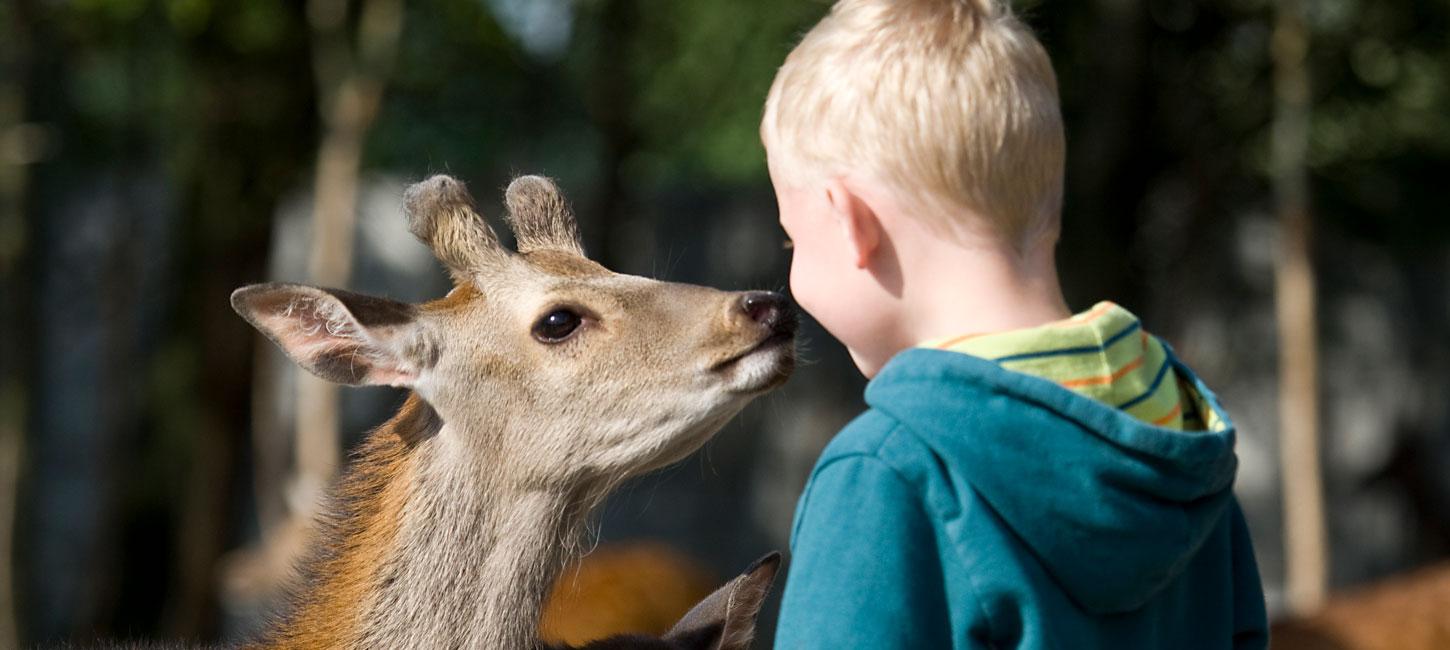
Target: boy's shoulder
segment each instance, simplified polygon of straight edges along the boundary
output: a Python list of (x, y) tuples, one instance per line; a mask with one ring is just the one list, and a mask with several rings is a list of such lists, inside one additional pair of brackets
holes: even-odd
[(819, 465), (840, 458), (855, 456), (867, 456), (876, 457), (893, 437), (898, 435), (901, 423), (883, 411), (873, 408), (869, 408), (845, 425), (830, 441), (822, 452)]
[[(868, 408), (844, 426), (825, 447), (816, 465), (817, 471), (839, 460), (855, 457), (868, 457), (881, 461), (904, 476), (920, 477), (922, 463), (936, 464), (932, 437), (939, 437), (936, 429), (957, 429), (962, 402), (978, 404), (989, 395), (982, 390), (993, 379), (976, 379), (1004, 374), (998, 366), (987, 361), (958, 353), (924, 349), (912, 349), (899, 354), (869, 383), (865, 397)], [(1020, 403), (1015, 408), (1029, 408), (1034, 405)]]
[[(939, 438), (942, 431), (958, 432), (968, 424), (963, 416), (969, 412), (977, 416), (998, 415), (995, 419), (1012, 421), (1024, 411), (1051, 411), (1046, 405), (1027, 399), (1002, 399), (1003, 395), (1021, 392), (1016, 384), (1026, 384), (1029, 390), (1043, 380), (1004, 370), (991, 361), (955, 352), (923, 348), (913, 348), (897, 354), (868, 385), (865, 394), (867, 409), (843, 427), (827, 446), (822, 455), (822, 462), (838, 457), (856, 455), (874, 456), (886, 460), (928, 452), (935, 438)], [(973, 426), (983, 424), (984, 417), (971, 417)]]
[(851, 459), (867, 459), (871, 462), (878, 462), (890, 469), (907, 484), (918, 489), (924, 489), (924, 483), (932, 478), (928, 471), (932, 466), (932, 454), (928, 445), (909, 427), (885, 411), (875, 408), (868, 408), (841, 429), (826, 446), (817, 462), (813, 475), (834, 464)]
[(940, 473), (943, 468), (932, 462), (931, 452), (908, 427), (886, 412), (872, 408), (860, 414), (840, 430), (821, 453), (803, 489), (793, 525), (792, 540), (798, 539), (809, 511), (820, 521), (833, 521), (864, 516), (889, 519), (902, 517), (906, 511), (924, 512), (931, 520), (939, 519), (938, 506), (950, 506), (937, 503), (942, 494)]

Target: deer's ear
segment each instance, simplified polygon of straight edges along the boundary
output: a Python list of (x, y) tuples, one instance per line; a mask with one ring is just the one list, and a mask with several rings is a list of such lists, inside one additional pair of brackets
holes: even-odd
[(416, 383), (420, 374), (436, 361), (436, 349), (417, 322), (417, 308), (409, 304), (342, 291), (287, 284), (262, 284), (244, 287), (232, 293), (231, 304), (238, 313), (285, 351), (300, 366), (328, 381), (352, 385), (386, 385), (409, 387)]
[(781, 557), (778, 552), (773, 552), (758, 560), (737, 577), (708, 596), (687, 613), (663, 638), (682, 648), (705, 650), (743, 650), (749, 647), (755, 633), (756, 618), (769, 591), (779, 567)]

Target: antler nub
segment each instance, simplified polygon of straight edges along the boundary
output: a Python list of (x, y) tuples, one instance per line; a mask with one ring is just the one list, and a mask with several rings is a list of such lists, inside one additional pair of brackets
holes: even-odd
[(471, 279), (482, 269), (507, 254), (500, 245), (494, 232), (476, 210), (474, 202), (463, 183), (446, 175), (436, 175), (426, 180), (412, 185), (404, 193), (404, 208), (408, 218), (410, 231), (434, 252), (435, 256), (448, 267), (455, 279), (462, 281)]
[(552, 249), (584, 256), (576, 221), (562, 194), (553, 181), (545, 177), (529, 175), (519, 177), (512, 181), (505, 192), (505, 201), (507, 208), (507, 219), (515, 235), (519, 252), (524, 253), (540, 249)]

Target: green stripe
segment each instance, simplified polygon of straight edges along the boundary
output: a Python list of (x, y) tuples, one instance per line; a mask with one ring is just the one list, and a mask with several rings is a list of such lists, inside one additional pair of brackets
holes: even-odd
[[(948, 349), (989, 359), (1011, 369), (1059, 383), (1096, 376), (1112, 376), (1142, 354), (1142, 365), (1105, 384), (1088, 384), (1070, 387), (1076, 393), (1116, 407), (1140, 420), (1151, 423), (1172, 411), (1184, 396), (1176, 382), (1164, 382), (1170, 366), (1163, 343), (1154, 337), (1145, 337), (1147, 345), (1117, 345), (1133, 339), (1133, 334), (1142, 331), (1141, 321), (1120, 307), (1112, 306), (1092, 321), (1076, 323), (1063, 321), (1039, 327), (978, 336), (952, 345)], [(1181, 428), (1185, 418), (1197, 416), (1194, 402), (1182, 405), (1184, 414), (1167, 422), (1165, 426)], [(1210, 428), (1217, 422), (1206, 422)], [(1085, 314), (1098, 310), (1096, 306)]]
[(1109, 338), (1099, 345), (1057, 349), (1053, 350), (1036, 351), (996, 357), (994, 360), (1000, 363), (1006, 363), (1045, 357), (1084, 354), (1104, 351), (1114, 343), (1129, 335), (1140, 327), (1140, 321), (1134, 320), (1131, 324)]

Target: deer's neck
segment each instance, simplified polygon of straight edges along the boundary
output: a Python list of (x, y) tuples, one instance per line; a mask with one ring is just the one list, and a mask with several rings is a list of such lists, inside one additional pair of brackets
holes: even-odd
[[(384, 428), (374, 433), (343, 485), (334, 520), (326, 526), (327, 546), (307, 594), (284, 639), (295, 646), (524, 648), (533, 643), (542, 600), (584, 528), (588, 505), (582, 495), (516, 488), (497, 478), (499, 460), (473, 457), (457, 432), (446, 430), (406, 443), (410, 436)], [(414, 397), (390, 426), (406, 418), (410, 409), (429, 408)]]

